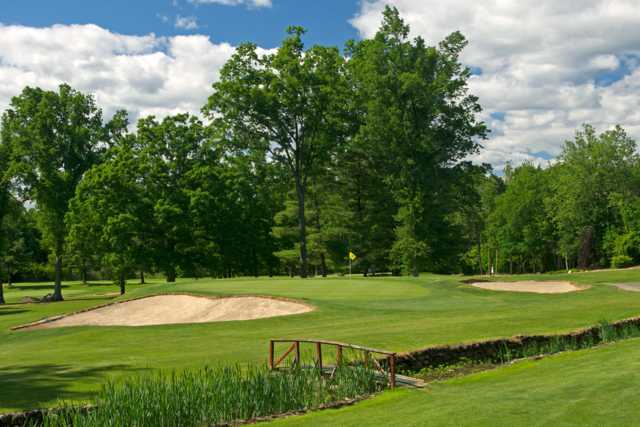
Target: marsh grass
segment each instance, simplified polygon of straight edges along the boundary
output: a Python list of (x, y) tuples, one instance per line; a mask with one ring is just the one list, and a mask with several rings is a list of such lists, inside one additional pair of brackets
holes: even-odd
[(94, 402), (95, 407), (89, 411), (63, 404), (58, 411), (47, 416), (42, 424), (46, 427), (132, 426), (143, 427), (168, 426), (209, 426), (302, 410), (312, 409), (334, 402), (368, 395), (380, 390), (385, 386), (373, 371), (362, 366), (338, 367), (331, 377), (324, 376), (316, 369), (293, 369), (281, 371), (270, 371), (265, 367), (233, 365), (178, 372), (134, 377), (120, 382), (111, 382), (106, 384)]

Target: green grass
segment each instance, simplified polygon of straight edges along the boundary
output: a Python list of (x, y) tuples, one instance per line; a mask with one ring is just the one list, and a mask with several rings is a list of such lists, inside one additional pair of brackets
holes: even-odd
[(587, 350), (562, 353), (536, 361), (528, 360), (480, 373), (432, 384), (422, 390), (403, 389), (387, 393), (347, 408), (321, 411), (302, 416), (288, 418), (274, 422), (273, 426), (359, 426), (363, 425), (412, 426), (559, 426), (567, 425), (586, 426), (636, 426), (640, 417), (640, 392), (637, 387), (640, 377), (640, 339), (632, 339)]
[(80, 327), (24, 331), (9, 331), (10, 327), (40, 319), (44, 317), (107, 303), (118, 287), (109, 285), (84, 286), (74, 283), (64, 290), (66, 302), (47, 304), (18, 304), (21, 297), (44, 295), (51, 289), (36, 285), (5, 290), (9, 304), (0, 309), (0, 412), (51, 405), (58, 399), (86, 400), (90, 398), (106, 380), (157, 369), (197, 368), (223, 361), (235, 363), (262, 363), (266, 361), (268, 339), (274, 337), (303, 337), (332, 339), (397, 351), (407, 351), (437, 344), (448, 344), (522, 334), (563, 332), (598, 323), (602, 319), (615, 320), (640, 314), (640, 293), (624, 292), (608, 284), (616, 282), (640, 282), (640, 269), (608, 272), (565, 275), (540, 275), (517, 277), (512, 279), (566, 279), (593, 286), (589, 290), (575, 293), (552, 295), (521, 294), (480, 290), (459, 283), (460, 277), (427, 275), (416, 278), (373, 278), (287, 279), (182, 280), (174, 285), (159, 283), (129, 286), (126, 298), (168, 292), (184, 292), (209, 295), (257, 294), (289, 297), (305, 301), (317, 307), (315, 311), (300, 315), (241, 322), (139, 327)]

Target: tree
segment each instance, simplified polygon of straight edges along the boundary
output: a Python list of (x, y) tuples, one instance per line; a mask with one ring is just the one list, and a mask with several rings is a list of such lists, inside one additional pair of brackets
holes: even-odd
[(113, 273), (120, 287), (121, 294), (125, 294), (126, 277), (147, 258), (146, 236), (149, 232), (148, 220), (152, 215), (152, 204), (146, 195), (140, 179), (141, 175), (141, 165), (133, 143), (132, 138), (123, 138), (109, 151), (107, 160), (88, 171), (78, 187), (66, 219), (69, 231), (69, 246), (85, 252), (85, 256), (92, 254), (100, 259)]
[(340, 142), (344, 128), (343, 117), (347, 87), (344, 75), (344, 60), (337, 48), (315, 46), (308, 50), (304, 49), (302, 38), (304, 31), (301, 27), (290, 27), (286, 38), (276, 53), (261, 55), (254, 44), (247, 43), (239, 46), (235, 54), (223, 67), (219, 81), (212, 86), (214, 90), (204, 110), (212, 118), (217, 119), (236, 140), (261, 151), (268, 150), (272, 159), (286, 167), (294, 183), (296, 193), (301, 275), (307, 277), (308, 259), (305, 202), (310, 176), (332, 153), (336, 144)]
[(29, 198), (36, 204), (39, 214), (39, 223), (42, 228), (44, 237), (55, 259), (55, 283), (53, 299), (57, 301), (62, 300), (61, 282), (66, 230), (64, 218), (68, 209), (68, 204), (85, 172), (98, 161), (108, 139), (108, 133), (102, 122), (102, 115), (93, 98), (76, 91), (67, 85), (61, 85), (58, 92), (26, 87), (19, 96), (14, 97), (2, 117), (2, 141), (12, 144), (14, 152), (13, 170), (21, 187)]
[[(11, 196), (10, 191), (10, 176), (8, 173), (10, 162), (11, 151), (8, 142), (5, 138), (0, 138), (0, 250), (2, 250), (6, 244), (6, 237), (3, 232), (3, 226), (5, 218), (9, 212)], [(0, 273), (0, 304), (4, 304), (5, 302), (3, 290), (3, 283), (2, 276)]]
[(510, 273), (514, 262), (520, 266), (520, 272), (529, 271), (538, 272), (548, 270), (554, 266), (553, 261), (555, 246), (553, 225), (549, 219), (545, 207), (546, 201), (551, 195), (550, 175), (549, 170), (544, 170), (529, 163), (525, 163), (515, 169), (507, 171), (507, 184), (506, 191), (498, 196), (495, 201), (495, 207), (490, 216), (486, 239), (494, 253), (493, 262), (495, 269), (499, 268), (498, 262), (502, 259), (503, 263), (508, 263)]
[(138, 122), (136, 143), (140, 146), (141, 181), (144, 193), (152, 202), (152, 211), (147, 219), (151, 228), (148, 244), (151, 250), (151, 257), (159, 270), (165, 273), (168, 282), (175, 282), (179, 271), (191, 272), (199, 265), (210, 262), (217, 252), (214, 242), (205, 234), (197, 232), (191, 210), (192, 196), (197, 183), (193, 173), (202, 156), (207, 156), (212, 154), (202, 149), (209, 138), (209, 132), (196, 117), (184, 114), (164, 118), (160, 123), (153, 117), (144, 118)]
[(33, 226), (33, 220), (27, 209), (23, 206), (21, 202), (10, 196), (4, 221), (0, 225), (0, 233), (3, 237), (0, 242), (0, 265), (6, 274), (7, 284), (11, 287), (15, 275), (21, 271), (27, 269), (31, 260), (37, 255), (36, 252), (38, 248), (34, 245)]
[(475, 117), (481, 110), (477, 97), (468, 93), (468, 80), (471, 72), (459, 62), (459, 56), (467, 41), (459, 32), (452, 33), (436, 47), (428, 47), (422, 38), (409, 39), (409, 28), (402, 20), (397, 9), (386, 6), (382, 26), (373, 39), (350, 43), (348, 64), (357, 92), (357, 109), (361, 122), (357, 137), (368, 147), (367, 155), (372, 156), (375, 170), (383, 174), (397, 205), (395, 236), (392, 255), (396, 265), (416, 276), (424, 266), (444, 264), (437, 257), (451, 239), (452, 228), (448, 217), (454, 208), (456, 181), (469, 167), (461, 160), (478, 150), (480, 140), (486, 137), (487, 127)]
[(585, 268), (594, 265), (608, 265), (604, 238), (608, 229), (620, 227), (620, 219), (611, 203), (611, 195), (618, 194), (624, 198), (640, 194), (640, 177), (638, 173), (640, 161), (635, 141), (619, 126), (598, 135), (592, 126), (584, 125), (582, 129), (577, 131), (574, 139), (566, 142), (555, 171), (553, 196), (548, 203), (548, 208), (558, 232), (559, 236), (561, 251), (569, 260), (576, 259), (579, 266)]

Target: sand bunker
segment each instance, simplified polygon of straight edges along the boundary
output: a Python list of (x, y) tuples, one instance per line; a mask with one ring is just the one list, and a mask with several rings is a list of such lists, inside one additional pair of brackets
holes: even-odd
[(623, 290), (634, 292), (640, 292), (640, 284), (634, 283), (629, 283), (625, 284), (615, 284), (616, 287)]
[(305, 304), (270, 298), (249, 296), (245, 297), (211, 298), (186, 295), (158, 295), (114, 304), (67, 316), (51, 321), (35, 325), (31, 328), (50, 328), (72, 326), (140, 326), (168, 324), (198, 323), (256, 319), (304, 313), (314, 309)]
[(584, 289), (565, 281), (547, 281), (543, 282), (533, 281), (520, 281), (518, 282), (483, 282), (471, 283), (471, 285), (479, 288), (498, 291), (523, 292), (547, 294), (564, 293), (578, 291)]

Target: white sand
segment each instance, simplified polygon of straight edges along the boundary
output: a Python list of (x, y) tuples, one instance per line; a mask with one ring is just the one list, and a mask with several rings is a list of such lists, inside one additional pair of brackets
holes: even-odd
[(60, 319), (34, 326), (34, 328), (50, 328), (70, 326), (92, 325), (97, 326), (139, 326), (169, 324), (198, 323), (240, 320), (248, 320), (304, 313), (311, 311), (312, 307), (304, 304), (270, 298), (249, 296), (245, 297), (212, 298), (183, 295), (159, 295), (110, 305), (92, 310), (67, 316)]
[(635, 292), (640, 292), (640, 284), (633, 284), (630, 283), (626, 284), (616, 284), (615, 286), (623, 290)]
[(472, 283), (471, 285), (479, 288), (498, 291), (525, 292), (547, 294), (564, 293), (577, 291), (583, 289), (565, 281), (547, 281), (543, 282), (533, 281), (519, 281), (517, 282), (482, 282)]

